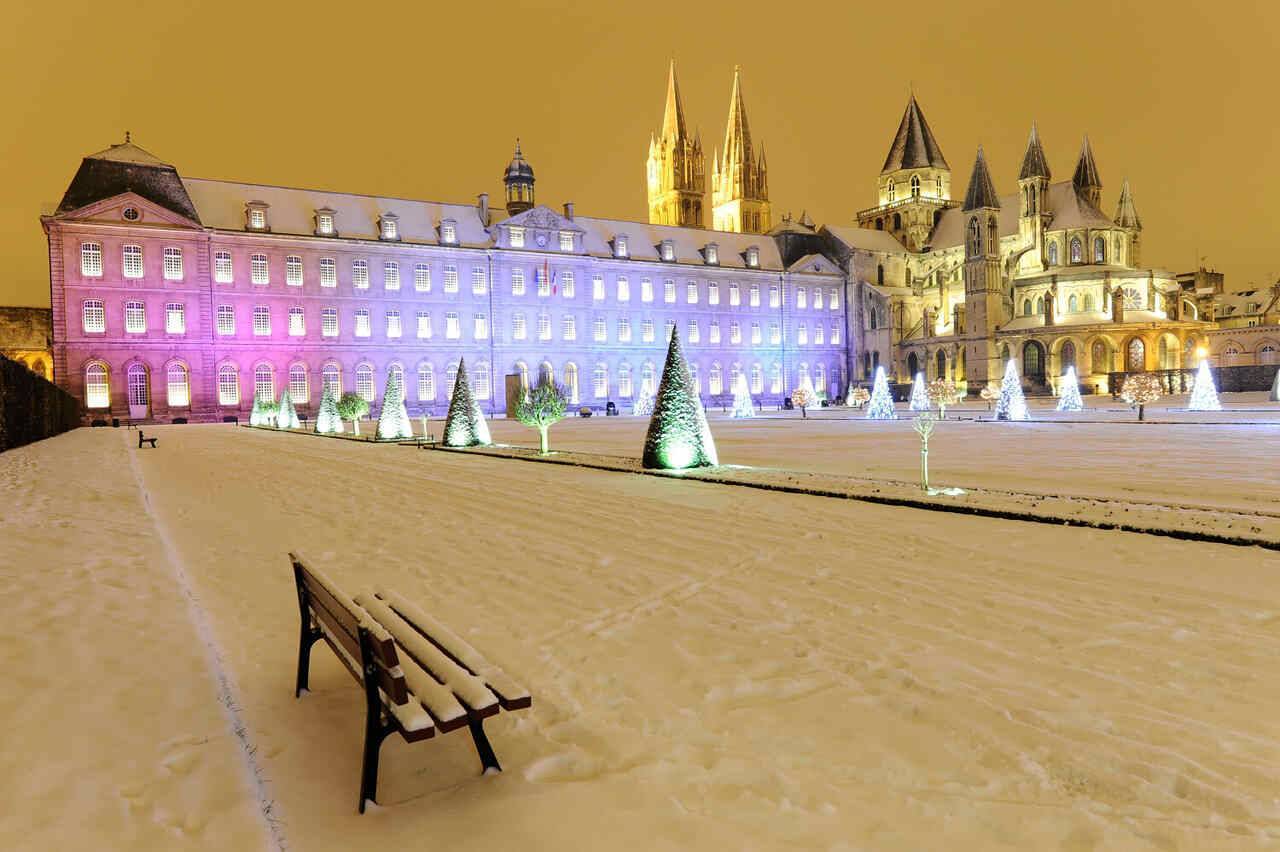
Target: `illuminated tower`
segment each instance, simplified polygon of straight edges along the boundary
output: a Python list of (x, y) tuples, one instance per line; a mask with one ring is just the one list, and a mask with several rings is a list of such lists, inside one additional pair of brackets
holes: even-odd
[(1019, 259), (1019, 268), (1024, 271), (1041, 271), (1045, 268), (1044, 245), (1044, 231), (1052, 215), (1048, 212), (1047, 197), (1051, 174), (1036, 127), (1033, 123), (1018, 179), (1019, 189), (1019, 245), (1026, 250)]
[(748, 233), (764, 233), (772, 229), (771, 208), (768, 198), (767, 169), (763, 146), (758, 161), (755, 156), (741, 91), (740, 66), (735, 68), (723, 154), (718, 151), (713, 159), (712, 189), (713, 227), (717, 230)]
[(1136, 267), (1141, 263), (1141, 235), (1142, 225), (1134, 204), (1129, 184), (1126, 178), (1123, 183), (1114, 221), (1117, 225), (1127, 230), (1129, 246), (1128, 256), (1115, 256), (1115, 263)]
[(940, 219), (942, 211), (951, 205), (949, 166), (915, 98), (912, 93), (886, 159), (878, 183), (879, 206), (859, 213), (860, 226), (892, 232), (910, 251), (921, 251), (929, 244), (932, 231)]
[(514, 215), (534, 207), (534, 173), (528, 162), (524, 160), (518, 137), (513, 157), (505, 171), (503, 179), (506, 193), (506, 208), (509, 215)]
[(1078, 195), (1096, 208), (1100, 206), (1102, 185), (1098, 171), (1087, 135), (1083, 139), (1082, 147), (1073, 176), (1073, 184)]
[(691, 140), (688, 134), (673, 60), (670, 64), (667, 95), (661, 132), (658, 137), (651, 136), (646, 167), (649, 223), (703, 228), (703, 199), (705, 191), (704, 161), (700, 138), (697, 134)]
[(1003, 304), (998, 220), (1000, 205), (981, 147), (978, 151), (963, 206), (965, 229), (965, 261), (964, 265), (965, 299), (966, 374), (970, 388), (976, 390), (1002, 374), (1002, 365), (998, 364), (994, 336), (996, 330), (1005, 320)]

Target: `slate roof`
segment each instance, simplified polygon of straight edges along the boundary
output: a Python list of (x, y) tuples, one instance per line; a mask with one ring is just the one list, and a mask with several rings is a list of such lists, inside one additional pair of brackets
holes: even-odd
[(1083, 139), (1082, 147), (1073, 177), (1073, 182), (1077, 188), (1083, 189), (1088, 188), (1101, 188), (1102, 184), (1087, 135)]
[(997, 208), (1001, 206), (986, 164), (983, 149), (979, 147), (963, 205), (963, 211), (969, 211), (981, 208)]
[(1115, 219), (1116, 224), (1126, 228), (1141, 229), (1142, 225), (1134, 205), (1128, 180), (1126, 178), (1123, 182)]
[(934, 136), (912, 93), (896, 134), (882, 169), (882, 174), (905, 168), (933, 167), (943, 169), (950, 169)]
[(886, 231), (850, 226), (824, 226), (823, 230), (831, 235), (849, 248), (888, 253), (906, 253), (905, 247), (890, 233)]
[[(1049, 185), (1044, 201), (1044, 210), (1053, 216), (1047, 226), (1049, 231), (1079, 228), (1111, 228), (1115, 224), (1103, 213), (1078, 194), (1070, 181), (1062, 181)], [(931, 248), (936, 250), (961, 246), (964, 241), (964, 210), (951, 208), (944, 211), (932, 237)], [(1019, 198), (1016, 192), (999, 198), (998, 228), (1001, 237), (1017, 235), (1019, 226)]]
[(84, 158), (57, 208), (56, 213), (65, 213), (126, 192), (132, 192), (149, 201), (196, 222), (201, 220), (176, 169), (130, 142), (126, 141)]
[(1041, 144), (1037, 129), (1033, 122), (1027, 147), (1019, 175), (1019, 180), (1036, 177), (1051, 178), (1051, 172)]

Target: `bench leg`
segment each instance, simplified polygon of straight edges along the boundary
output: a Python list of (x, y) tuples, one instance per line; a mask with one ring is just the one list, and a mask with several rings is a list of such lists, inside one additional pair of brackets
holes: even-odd
[(491, 768), (501, 772), (501, 767), (483, 729), (482, 719), (472, 717), (469, 721), (470, 730), (479, 756), (482, 763), (482, 771), (486, 771)]
[(316, 641), (322, 638), (322, 631), (310, 627), (309, 619), (303, 621), (300, 636), (295, 693), (295, 698), (299, 697), (301, 691), (309, 689), (309, 665), (311, 649)]
[(384, 739), (394, 731), (394, 726), (382, 723), (380, 711), (374, 711), (367, 714), (362, 767), (360, 797), (358, 812), (364, 814), (367, 800), (376, 802), (380, 747)]

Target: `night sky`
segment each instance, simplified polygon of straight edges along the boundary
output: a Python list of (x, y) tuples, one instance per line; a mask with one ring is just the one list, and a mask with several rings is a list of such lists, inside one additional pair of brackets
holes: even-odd
[(1182, 272), (1202, 257), (1226, 274), (1230, 290), (1275, 280), (1280, 181), (1275, 49), (1280, 40), (1280, 5), (1227, 2), (1087, 2), (749, 3), (422, 3), (150, 2), (11, 3), (0, 62), (0, 106), (8, 129), (0, 138), (4, 197), (0, 207), (0, 304), (48, 305), (47, 249), (37, 217), (56, 204), (83, 156), (122, 140), (124, 135), (189, 175), (457, 202), (501, 190), (500, 177), (518, 134), (536, 172), (538, 201), (556, 207), (571, 199), (582, 214), (645, 219), (644, 164), (650, 133), (660, 126), (668, 61), (676, 59), (687, 118), (702, 133), (709, 177), (712, 151), (722, 143), (733, 67), (740, 63), (751, 131), (767, 152), (774, 218), (807, 210), (816, 222), (850, 224), (856, 211), (876, 203), (876, 179), (912, 86), (953, 170), (953, 195), (962, 196), (978, 143), (984, 145), (999, 191), (1012, 192), (1031, 121), (1036, 120), (1056, 179), (1069, 179), (1084, 132), (1091, 138), (1104, 186), (1103, 210), (1113, 214), (1122, 178), (1129, 177), (1144, 230), (1144, 263)]

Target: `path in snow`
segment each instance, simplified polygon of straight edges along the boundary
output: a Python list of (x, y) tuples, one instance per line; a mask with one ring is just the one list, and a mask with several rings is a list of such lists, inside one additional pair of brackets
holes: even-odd
[[(159, 428), (162, 451), (136, 455), (155, 507), (212, 622), (296, 849), (432, 845), (575, 849), (800, 848), (901, 850), (931, 848), (1033, 849), (1249, 849), (1280, 838), (1273, 768), (1280, 763), (1275, 661), (1280, 653), (1280, 557), (1265, 551), (935, 513), (644, 477), (208, 426)], [(299, 546), (350, 592), (383, 583), (414, 599), (531, 687), (535, 707), (486, 726), (507, 773), (482, 779), (468, 737), (454, 735), (411, 746), (389, 739), (383, 753), (383, 810), (362, 819), (354, 814), (363, 698), (330, 653), (317, 649), (310, 696), (292, 698), (297, 606), (285, 551)], [(770, 441), (739, 440), (757, 453), (820, 458), (822, 431), (765, 424)], [(1196, 470), (1202, 490), (1224, 495), (1241, 486), (1213, 479), (1211, 467)], [(66, 438), (85, 448), (119, 439), (83, 429)], [(863, 438), (864, 457), (876, 463), (893, 440)], [(1053, 463), (1067, 472), (1089, 463), (1077, 453)], [(831, 465), (848, 463), (827, 445)]]

